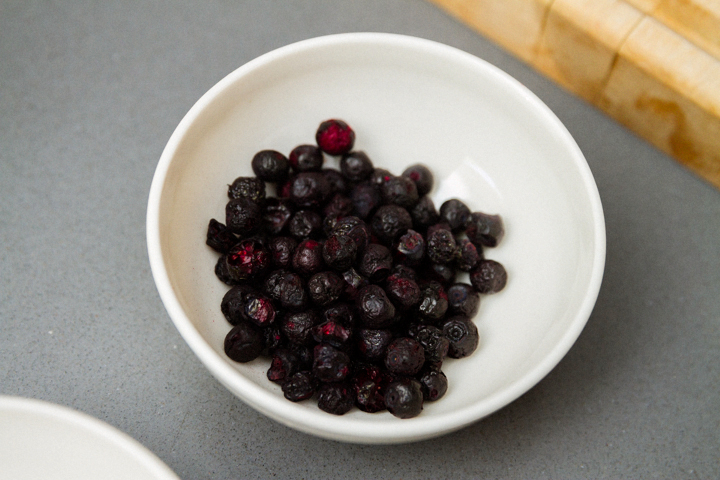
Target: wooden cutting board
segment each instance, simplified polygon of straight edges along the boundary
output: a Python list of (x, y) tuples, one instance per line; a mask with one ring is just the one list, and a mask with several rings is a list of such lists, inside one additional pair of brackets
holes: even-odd
[(564, 87), (596, 106), (716, 186), (720, 189), (720, 0), (429, 0), (517, 56)]

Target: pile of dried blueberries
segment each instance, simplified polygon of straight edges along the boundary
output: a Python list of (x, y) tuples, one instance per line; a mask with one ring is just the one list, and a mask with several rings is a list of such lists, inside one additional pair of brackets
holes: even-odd
[[(316, 397), (319, 409), (340, 416), (355, 407), (367, 412), (389, 411), (400, 419), (419, 415), (425, 401), (435, 401), (444, 395), (449, 383), (441, 368), (446, 357), (458, 359), (469, 355), (478, 348), (478, 331), (472, 319), (478, 311), (481, 295), (497, 292), (506, 285), (506, 271), (500, 263), (483, 257), (483, 248), (496, 246), (505, 233), (500, 216), (471, 211), (460, 199), (448, 199), (437, 210), (429, 195), (435, 181), (429, 169), (419, 164), (408, 167), (399, 177), (374, 165), (363, 151), (354, 150), (355, 132), (344, 121), (333, 119), (321, 123), (316, 133), (316, 144), (296, 146), (287, 157), (274, 150), (259, 151), (251, 161), (255, 177), (238, 177), (228, 188), (225, 223), (210, 219), (206, 244), (221, 254), (214, 270), (218, 278), (231, 287), (222, 299), (221, 310), (232, 327), (225, 339), (224, 350), (233, 361), (248, 362), (262, 356), (271, 358), (267, 378), (280, 385), (287, 400), (298, 401)], [(339, 162), (339, 169), (324, 167), (326, 155)], [(457, 281), (458, 272), (469, 272), (470, 284)], [(266, 194), (266, 183), (275, 185), (276, 197)]]

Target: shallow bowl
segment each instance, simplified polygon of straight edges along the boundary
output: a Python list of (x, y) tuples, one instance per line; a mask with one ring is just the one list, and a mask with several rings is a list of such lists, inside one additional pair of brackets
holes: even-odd
[[(421, 440), (457, 430), (502, 408), (530, 389), (558, 364), (579, 336), (592, 311), (601, 283), (605, 257), (605, 229), (600, 199), (593, 177), (580, 149), (560, 121), (535, 95), (503, 71), (463, 51), (427, 40), (390, 34), (352, 33), (310, 39), (272, 51), (236, 69), (202, 96), (178, 125), (163, 152), (152, 183), (147, 214), (147, 241), (152, 272), (164, 305), (181, 335), (203, 364), (226, 387), (248, 405), (289, 427), (325, 438), (358, 443), (397, 443)], [(209, 218), (224, 219), (227, 187), (236, 177), (252, 175), (250, 161), (257, 150), (272, 149), (287, 153), (298, 144), (313, 143), (318, 123), (329, 118), (342, 118), (356, 130), (355, 150), (364, 150), (375, 164), (398, 174), (409, 164), (422, 163), (430, 167), (437, 180), (431, 195), (438, 206), (448, 198), (461, 198), (473, 210), (502, 215), (507, 233), (499, 246), (486, 250), (486, 256), (504, 264), (509, 280), (503, 292), (484, 296), (475, 322), (482, 338), (478, 350), (468, 358), (446, 361), (443, 368), (450, 382), (447, 394), (437, 402), (426, 402), (422, 414), (412, 419), (397, 419), (387, 412), (370, 414), (355, 409), (342, 417), (324, 413), (311, 401), (296, 403), (285, 400), (279, 387), (266, 379), (267, 358), (240, 365), (226, 358), (222, 341), (230, 328), (218, 307), (228, 287), (213, 274), (217, 254), (204, 244)], [(326, 164), (337, 167), (337, 160), (329, 157)]]

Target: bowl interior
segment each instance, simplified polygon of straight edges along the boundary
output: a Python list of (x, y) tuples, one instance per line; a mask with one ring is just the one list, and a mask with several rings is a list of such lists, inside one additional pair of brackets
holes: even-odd
[[(581, 151), (555, 116), (533, 95), (513, 79), (483, 61), (455, 49), (423, 40), (385, 34), (349, 34), (304, 41), (265, 55), (230, 74), (204, 96), (180, 124), (163, 153), (152, 188), (148, 218), (148, 240), (153, 271), (162, 299), (184, 338), (213, 374), (244, 401), (286, 425), (329, 438), (362, 442), (398, 442), (430, 437), (461, 427), (495, 411), (528, 390), (557, 364), (578, 336), (588, 318), (599, 288), (604, 260), (604, 226), (598, 192)], [(437, 207), (448, 198), (460, 198), (474, 211), (502, 214), (507, 232), (500, 246), (485, 251), (485, 256), (505, 264), (509, 279), (504, 291), (483, 297), (475, 322), (482, 338), (478, 350), (469, 358), (447, 361), (443, 368), (451, 384), (445, 398), (425, 405), (423, 413), (414, 419), (398, 420), (386, 412), (372, 415), (355, 410), (339, 418), (323, 413), (311, 402), (294, 404), (282, 398), (280, 388), (266, 380), (267, 359), (239, 365), (225, 358), (222, 345), (229, 326), (218, 308), (227, 287), (213, 275), (217, 254), (204, 244), (208, 219), (224, 220), (227, 185), (239, 176), (252, 175), (250, 159), (260, 149), (275, 149), (287, 154), (298, 144), (313, 143), (316, 126), (327, 118), (343, 118), (357, 131), (356, 150), (364, 150), (375, 164), (398, 174), (411, 163), (425, 163), (437, 178), (432, 195)], [(326, 156), (326, 164), (337, 166), (337, 160)]]

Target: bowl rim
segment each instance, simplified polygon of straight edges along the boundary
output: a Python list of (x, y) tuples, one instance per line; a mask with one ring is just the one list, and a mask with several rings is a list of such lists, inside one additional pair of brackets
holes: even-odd
[[(512, 402), (532, 388), (558, 364), (576, 341), (589, 319), (598, 296), (604, 272), (606, 249), (605, 223), (600, 196), (590, 168), (581, 150), (567, 129), (547, 105), (516, 79), (483, 59), (457, 48), (424, 38), (391, 33), (357, 32), (320, 36), (293, 43), (268, 52), (246, 63), (227, 75), (202, 95), (181, 120), (164, 148), (154, 174), (149, 194), (146, 221), (146, 235), (151, 271), (161, 299), (171, 319), (187, 344), (216, 379), (253, 408), (288, 426), (326, 438), (357, 443), (401, 443), (431, 438), (459, 429), (491, 414)], [(246, 378), (212, 349), (188, 318), (173, 290), (166, 267), (160, 239), (160, 205), (167, 175), (171, 163), (184, 136), (207, 106), (228, 87), (250, 72), (277, 60), (309, 50), (330, 46), (379, 44), (403, 47), (443, 55), (456, 62), (471, 63), (502, 82), (547, 121), (573, 159), (584, 187), (592, 214), (594, 230), (594, 253), (587, 291), (569, 327), (558, 342), (542, 360), (510, 385), (477, 403), (452, 412), (380, 424), (375, 421), (352, 421), (354, 432), (348, 433), (348, 421), (319, 411), (319, 416), (275, 395)]]

